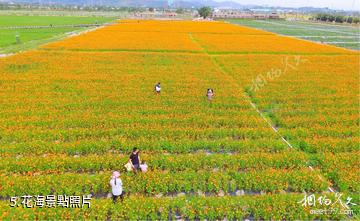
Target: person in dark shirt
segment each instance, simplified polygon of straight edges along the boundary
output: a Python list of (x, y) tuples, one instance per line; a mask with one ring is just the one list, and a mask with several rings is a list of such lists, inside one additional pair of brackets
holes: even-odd
[(137, 149), (139, 148), (134, 148), (132, 153), (131, 154), (129, 159), (129, 163), (131, 163), (133, 168), (134, 172), (137, 172), (138, 169), (140, 169), (140, 161), (139, 152), (141, 152)]

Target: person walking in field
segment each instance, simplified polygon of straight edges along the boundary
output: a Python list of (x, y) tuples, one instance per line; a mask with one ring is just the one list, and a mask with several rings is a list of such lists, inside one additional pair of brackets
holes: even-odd
[(123, 190), (122, 184), (122, 180), (120, 178), (120, 173), (118, 171), (114, 171), (111, 178), (109, 183), (112, 189), (112, 197), (114, 204), (117, 202), (118, 197), (122, 198), (121, 199), (121, 201), (123, 201), (125, 192)]
[(158, 94), (159, 95), (161, 91), (161, 86), (159, 81), (155, 86), (154, 91), (155, 89), (156, 94)]
[(132, 166), (134, 172), (136, 173), (139, 168), (140, 170), (140, 161), (139, 152), (141, 152), (137, 149), (139, 148), (134, 148), (133, 151), (130, 156), (129, 161), (129, 162)]
[(206, 95), (208, 99), (209, 102), (211, 102), (213, 98), (214, 94), (214, 90), (210, 88), (206, 90), (208, 91), (207, 92)]

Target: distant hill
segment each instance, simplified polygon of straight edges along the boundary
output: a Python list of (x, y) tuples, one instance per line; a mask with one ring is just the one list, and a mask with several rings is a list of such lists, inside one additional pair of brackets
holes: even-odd
[(160, 8), (169, 7), (169, 3), (171, 8), (198, 8), (204, 6), (209, 6), (213, 8), (232, 9), (265, 9), (269, 10), (290, 11), (294, 11), (308, 13), (333, 12), (345, 12), (342, 10), (334, 10), (327, 8), (305, 7), (298, 8), (282, 7), (275, 7), (256, 5), (244, 5), (230, 0), (226, 1), (219, 2), (212, 0), (0, 0), (0, 3), (17, 3), (30, 4), (53, 5), (66, 5), (89, 6), (103, 6), (126, 7), (147, 7)]
[[(130, 7), (168, 7), (168, 0), (0, 0), (0, 2), (26, 3), (31, 4), (45, 4), (50, 5), (48, 4), (65, 5), (102, 5), (107, 6)], [(170, 6), (177, 7), (186, 8), (190, 8), (194, 7), (195, 8), (205, 6), (224, 8), (236, 8), (238, 9), (243, 8), (243, 5), (232, 1), (218, 2), (211, 0), (173, 0), (169, 2), (174, 3)]]

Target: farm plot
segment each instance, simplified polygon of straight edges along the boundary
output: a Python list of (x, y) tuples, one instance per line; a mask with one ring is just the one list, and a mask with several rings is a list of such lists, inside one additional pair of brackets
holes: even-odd
[[(215, 152), (227, 151), (238, 152), (271, 151), (282, 150), (284, 146), (244, 100), (238, 99), (238, 88), (228, 86), (234, 83), (227, 81), (206, 56), (171, 54), (159, 54), (96, 52), (45, 52), (39, 51), (26, 53), (5, 59), (0, 65), (3, 85), (1, 90), (2, 108), (1, 112), (2, 142), (1, 152), (6, 154), (35, 153), (87, 153), (120, 149), (127, 152), (135, 146), (144, 150), (155, 151), (163, 151), (183, 153), (202, 149)], [(208, 87), (215, 84), (224, 89), (217, 93), (221, 99), (212, 104), (207, 103), (204, 93)], [(152, 87), (157, 81), (161, 81), (165, 86), (163, 96), (153, 96)]]
[[(228, 73), (232, 73), (235, 78), (247, 85), (246, 90), (260, 109), (270, 118), (281, 134), (299, 149), (311, 154), (324, 153), (327, 157), (330, 153), (344, 157), (339, 153), (352, 153), (344, 155), (348, 158), (345, 162), (358, 159), (359, 143), (358, 124), (359, 118), (357, 100), (359, 96), (357, 88), (359, 80), (358, 72), (359, 68), (358, 55), (330, 56), (298, 56), (280, 55), (276, 56), (262, 55), (239, 55), (230, 57), (219, 56), (215, 58), (226, 68)], [(346, 188), (341, 183), (350, 179), (354, 184), (360, 181), (358, 174), (359, 164), (350, 164), (353, 170), (346, 170), (346, 175), (335, 178), (329, 170), (331, 162), (326, 158), (322, 162), (325, 171), (342, 190), (357, 191), (353, 184)], [(333, 163), (331, 169), (337, 167), (341, 175), (341, 164)]]
[(327, 44), (356, 50), (360, 50), (360, 40), (359, 42), (360, 34), (358, 26), (325, 24), (320, 23), (302, 22), (293, 21), (259, 20), (235, 19), (229, 19), (228, 21), (235, 24), (243, 25), (271, 32), (289, 36), (292, 36), (303, 39), (317, 42), (321, 42)]
[[(220, 37), (216, 35), (212, 34), (193, 34), (194, 38), (209, 52), (214, 54), (219, 53), (237, 53), (241, 54), (252, 53), (271, 53), (276, 54), (280, 53), (295, 54), (347, 54), (352, 52), (345, 49), (328, 46), (323, 45), (319, 44), (288, 37), (273, 35), (255, 35), (250, 37), (245, 35), (223, 35)], [(232, 44), (228, 42), (237, 42), (236, 44)]]
[(14, 52), (35, 47), (42, 43), (42, 44), (54, 38), (58, 38), (66, 36), (66, 33), (77, 32), (75, 31), (87, 30), (83, 27), (76, 27), (71, 25), (77, 25), (102, 24), (114, 20), (114, 18), (108, 17), (80, 17), (46, 16), (26, 16), (4, 15), (0, 15), (0, 53)]

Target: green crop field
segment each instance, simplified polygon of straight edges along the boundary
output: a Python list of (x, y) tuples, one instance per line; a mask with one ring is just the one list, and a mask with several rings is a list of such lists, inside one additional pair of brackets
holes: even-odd
[(260, 20), (238, 19), (230, 19), (226, 21), (236, 24), (243, 25), (268, 31), (276, 33), (283, 35), (292, 36), (303, 39), (317, 42), (321, 42), (341, 47), (358, 50), (360, 49), (360, 30), (358, 26), (344, 25), (337, 25), (308, 22), (293, 21), (275, 20)]
[[(73, 17), (51, 16), (28, 16), (6, 15), (0, 15), (0, 53), (14, 52), (31, 48), (43, 43), (66, 36), (67, 33), (84, 30), (87, 28), (85, 27), (63, 27), (67, 25), (92, 24), (101, 24), (112, 21), (116, 18), (112, 17)], [(51, 25), (54, 27), (41, 27), (37, 28), (29, 26), (49, 26)], [(19, 43), (16, 36), (18, 35)]]

